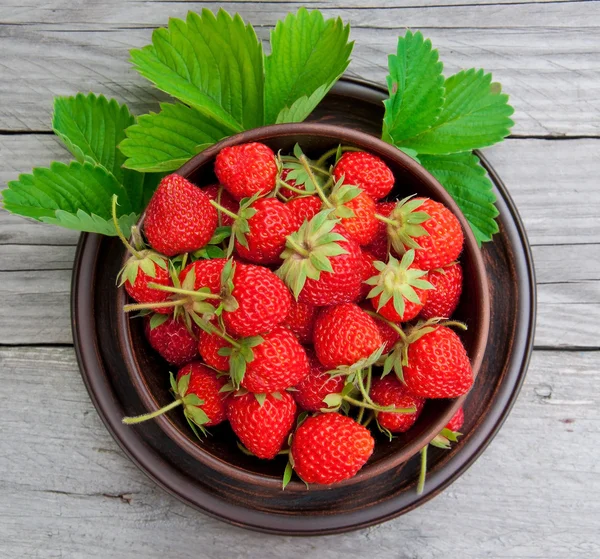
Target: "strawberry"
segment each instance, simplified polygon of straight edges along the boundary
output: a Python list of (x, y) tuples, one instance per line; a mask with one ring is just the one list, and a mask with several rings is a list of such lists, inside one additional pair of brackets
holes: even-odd
[(425, 401), (424, 399), (412, 395), (402, 383), (394, 376), (390, 375), (383, 378), (377, 378), (373, 380), (369, 395), (376, 404), (383, 406), (394, 406), (398, 408), (409, 408), (413, 407), (417, 410), (413, 413), (404, 413), (376, 412), (377, 420), (380, 426), (392, 433), (399, 433), (406, 432), (415, 423), (423, 408)]
[[(227, 376), (219, 376), (213, 371), (199, 362), (193, 362), (186, 365), (179, 370), (176, 378), (179, 386), (181, 382), (182, 378), (189, 375), (189, 383), (184, 395), (195, 394), (203, 402), (198, 407), (206, 414), (208, 421), (202, 425), (206, 427), (214, 426), (226, 420), (226, 400), (229, 393), (220, 391), (226, 383)], [(191, 413), (191, 418), (194, 419), (194, 413)]]
[[(364, 247), (364, 248), (375, 256), (377, 260), (387, 262), (391, 248), (391, 244), (388, 238), (387, 229), (387, 225), (382, 221), (378, 220), (377, 230), (371, 243)], [(376, 205), (376, 215), (387, 217), (393, 211), (396, 206), (396, 202), (378, 202)]]
[(234, 432), (246, 448), (259, 458), (266, 459), (273, 459), (281, 449), (295, 421), (296, 405), (292, 396), (286, 392), (274, 394), (267, 394), (261, 405), (254, 394), (248, 393), (241, 395), (237, 394), (230, 398), (227, 410), (227, 417)]
[(345, 383), (345, 376), (333, 376), (327, 373), (325, 367), (322, 366), (312, 351), (308, 356), (310, 367), (308, 375), (298, 384), (295, 385), (295, 390), (292, 394), (297, 403), (303, 410), (315, 412), (327, 407), (324, 398), (330, 394), (341, 393)]
[(259, 393), (273, 392), (286, 389), (300, 382), (308, 374), (309, 366), (305, 350), (291, 331), (282, 326), (278, 326), (269, 333), (262, 336), (263, 342), (253, 347), (253, 359), (247, 363), (245, 373), (240, 384), (250, 392)]
[(175, 398), (173, 402), (156, 411), (136, 417), (127, 417), (123, 419), (123, 423), (130, 424), (139, 423), (161, 415), (180, 405), (183, 406), (185, 417), (195, 434), (200, 438), (197, 427), (205, 434), (205, 428), (219, 424), (226, 419), (226, 400), (228, 393), (220, 392), (225, 383), (225, 378), (219, 376), (213, 371), (199, 362), (192, 362), (180, 369), (175, 380), (171, 372), (171, 388)]
[(462, 405), (456, 412), (444, 428), (454, 432), (459, 432), (463, 426), (464, 422), (464, 411)]
[[(391, 323), (382, 317), (374, 317), (375, 322), (379, 330), (384, 345), (383, 354), (389, 353), (400, 338), (400, 335), (397, 329), (392, 326)], [(394, 325), (398, 328), (400, 326)]]
[(288, 327), (296, 336), (302, 344), (312, 344), (312, 335), (317, 314), (318, 307), (299, 301), (292, 300), (289, 312), (283, 324)]
[(376, 206), (374, 200), (367, 194), (359, 188), (349, 185), (343, 185), (341, 179), (334, 187), (328, 199), (327, 205), (333, 209), (333, 214), (340, 218), (340, 222), (346, 232), (346, 236), (354, 240), (360, 245), (365, 245), (371, 243), (378, 231), (379, 222), (375, 215)]
[(246, 203), (242, 202), (240, 210), (240, 217), (236, 219), (232, 230), (235, 240), (235, 248), (237, 253), (246, 260), (261, 264), (270, 264), (280, 262), (280, 254), (284, 250), (287, 235), (296, 230), (296, 218), (287, 206), (275, 198), (262, 198), (255, 200), (249, 199)]
[(229, 371), (229, 356), (219, 354), (219, 350), (230, 347), (230, 344), (221, 337), (216, 334), (212, 334), (207, 332), (201, 332), (199, 337), (198, 350), (203, 360), (210, 366), (220, 371)]
[(269, 147), (261, 143), (254, 142), (223, 148), (215, 158), (215, 173), (219, 181), (232, 196), (238, 200), (258, 194), (267, 194), (275, 188), (278, 170), (274, 153)]
[(260, 266), (236, 263), (232, 277), (222, 282), (222, 290), (229, 290), (230, 296), (235, 302), (230, 311), (226, 306), (223, 318), (227, 331), (237, 337), (247, 337), (270, 331), (276, 326), (284, 321), (289, 312), (291, 304), (291, 294), (281, 279), (270, 270)]
[(403, 254), (410, 249), (415, 249), (414, 265), (420, 269), (429, 270), (445, 266), (457, 259), (463, 247), (464, 237), (460, 223), (454, 214), (442, 204), (429, 199), (408, 197), (398, 203), (396, 207), (388, 217), (393, 221), (387, 225), (387, 232), (393, 247), (398, 254)]
[(361, 264), (361, 280), (362, 278), (361, 289), (357, 301), (361, 301), (367, 298), (367, 296), (371, 289), (371, 286), (365, 282), (372, 277), (379, 274), (378, 270), (375, 268), (374, 263), (377, 259), (368, 251), (363, 249), (361, 252), (362, 253)]
[(461, 264), (455, 262), (443, 268), (432, 270), (428, 273), (428, 281), (432, 284), (434, 289), (429, 292), (426, 302), (419, 315), (424, 319), (439, 317), (449, 318), (454, 312), (457, 306), (462, 290), (462, 280), (463, 276)]
[(288, 236), (285, 249), (281, 256), (285, 260), (277, 273), (291, 289), (296, 299), (317, 306), (330, 305), (354, 300), (359, 294), (361, 285), (360, 266), (361, 253), (357, 243), (345, 237), (344, 229), (338, 225), (338, 221), (329, 217), (330, 212), (326, 210), (319, 213), (309, 221), (304, 223), (298, 231)]
[(200, 189), (184, 178), (176, 174), (172, 174), (163, 178), (151, 199), (146, 210), (144, 225), (144, 232), (149, 243), (155, 250), (167, 256), (171, 256), (200, 249), (209, 242), (217, 226), (218, 218), (216, 210), (210, 203), (208, 196)]
[(159, 353), (166, 361), (172, 364), (180, 366), (196, 358), (198, 354), (198, 341), (188, 330), (184, 321), (180, 318), (175, 319), (167, 317), (166, 315), (161, 315), (156, 326), (149, 316), (145, 321), (145, 335), (153, 349)]
[(317, 196), (303, 196), (301, 197), (297, 197), (290, 200), (285, 204), (292, 213), (295, 220), (295, 230), (298, 230), (303, 223), (310, 220), (322, 210), (322, 200)]
[(366, 281), (368, 285), (374, 286), (368, 295), (375, 310), (385, 318), (393, 322), (403, 322), (408, 321), (417, 316), (427, 299), (428, 290), (433, 288), (427, 280), (427, 272), (416, 269), (413, 263), (415, 251), (411, 249), (405, 254), (400, 262), (391, 255), (387, 264), (378, 261), (373, 264), (380, 274)]
[[(190, 289), (196, 291), (202, 288), (209, 288), (210, 292), (214, 294), (219, 294), (221, 287), (221, 276), (223, 269), (227, 262), (226, 258), (216, 258), (218, 259), (198, 260), (187, 265), (179, 274), (179, 280), (182, 285), (190, 283)], [(193, 273), (192, 277), (188, 278), (189, 273)]]
[(409, 340), (414, 339), (408, 346), (406, 363), (403, 367), (403, 377), (408, 390), (414, 395), (426, 398), (455, 398), (467, 393), (470, 389), (474, 380), (470, 362), (465, 349), (458, 335), (448, 327), (440, 325), (434, 325), (430, 322), (415, 327), (408, 335)]
[[(227, 210), (232, 213), (237, 214), (239, 210), (239, 202), (233, 198), (231, 196), (223, 187), (217, 184), (213, 184), (205, 187), (202, 190), (209, 198)], [(231, 216), (221, 211), (217, 208), (219, 222), (218, 223), (219, 226), (231, 226), (235, 220)]]
[(367, 152), (345, 152), (334, 167), (333, 175), (336, 182), (343, 178), (345, 184), (355, 185), (363, 190), (374, 200), (378, 200), (387, 196), (393, 187), (395, 182), (394, 175), (386, 164), (378, 157), (368, 153)]
[(321, 364), (328, 368), (333, 369), (341, 365), (352, 365), (372, 355), (383, 343), (379, 330), (373, 318), (357, 305), (353, 303), (346, 303), (324, 309), (317, 318), (313, 334), (313, 339), (315, 352)]
[(297, 475), (306, 483), (315, 483), (327, 485), (353, 477), (366, 462), (372, 454), (374, 447), (374, 440), (369, 431), (364, 427), (349, 417), (336, 413), (324, 413), (315, 416), (309, 417), (297, 428), (293, 436), (290, 454), (290, 460)]

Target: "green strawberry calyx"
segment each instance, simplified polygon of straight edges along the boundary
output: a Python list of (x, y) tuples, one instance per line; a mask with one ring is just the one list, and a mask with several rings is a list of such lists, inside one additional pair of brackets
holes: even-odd
[[(438, 448), (447, 450), (451, 448), (451, 443), (456, 443), (461, 435), (462, 437), (462, 433), (450, 430), (451, 429), (444, 428), (429, 444)], [(423, 493), (426, 479), (427, 467), (427, 450), (429, 445), (425, 445), (421, 450), (421, 457), (420, 472), (417, 487), (417, 494), (419, 495)]]
[(198, 429), (204, 434), (206, 434), (204, 425), (210, 422), (210, 419), (202, 408), (204, 401), (196, 394), (188, 391), (191, 373), (181, 376), (177, 381), (171, 371), (170, 378), (171, 389), (175, 397), (174, 401), (167, 405), (155, 411), (137, 416), (129, 417), (124, 417), (121, 421), (125, 424), (137, 424), (157, 417), (179, 406), (183, 406), (186, 419), (197, 436), (201, 439)]
[(414, 195), (405, 198), (399, 201), (388, 217), (377, 214), (376, 217), (387, 225), (387, 234), (393, 248), (399, 255), (403, 255), (408, 249), (418, 249), (422, 248), (415, 239), (420, 237), (429, 235), (428, 231), (421, 225), (431, 217), (425, 212), (416, 210), (425, 202), (425, 198), (419, 198), (415, 199)]
[(434, 289), (434, 286), (423, 278), (429, 272), (416, 269), (411, 267), (413, 263), (415, 254), (412, 248), (403, 255), (401, 262), (390, 254), (388, 263), (377, 261), (373, 263), (379, 274), (366, 280), (365, 284), (374, 286), (368, 294), (368, 298), (380, 297), (378, 304), (378, 311), (392, 299), (394, 309), (401, 318), (405, 310), (405, 299), (415, 304), (422, 304), (414, 288), (425, 290)]
[(334, 185), (330, 195), (329, 200), (334, 207), (333, 214), (334, 215), (339, 218), (351, 218), (355, 217), (355, 212), (350, 208), (345, 205), (360, 195), (363, 191), (362, 189), (356, 186), (348, 184), (344, 184), (344, 177), (341, 177)]
[(331, 210), (322, 210), (309, 221), (304, 222), (298, 231), (287, 236), (285, 248), (281, 255), (284, 262), (276, 273), (290, 289), (297, 300), (307, 279), (319, 280), (322, 272), (334, 272), (329, 258), (348, 253), (338, 242), (347, 240), (344, 236), (332, 230), (339, 223), (339, 219), (331, 218)]

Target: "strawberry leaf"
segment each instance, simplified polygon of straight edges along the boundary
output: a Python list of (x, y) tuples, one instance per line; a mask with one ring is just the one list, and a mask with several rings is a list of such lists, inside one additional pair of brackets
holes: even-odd
[(397, 144), (426, 130), (436, 121), (441, 110), (444, 98), (444, 79), (442, 75), (443, 65), (438, 59), (438, 51), (432, 48), (430, 39), (425, 40), (420, 32), (414, 33), (407, 31), (406, 35), (398, 39), (397, 54), (389, 56), (388, 63), (390, 74), (386, 77), (390, 96), (384, 103), (385, 107), (383, 138), (391, 143)]
[(217, 124), (227, 135), (263, 125), (263, 58), (262, 47), (251, 25), (246, 25), (238, 14), (232, 17), (222, 9), (215, 16), (209, 9), (203, 9), (200, 15), (190, 11), (185, 21), (171, 18), (167, 29), (161, 28), (154, 31), (151, 45), (131, 51), (131, 59), (139, 73), (154, 83), (156, 87), (193, 107)]
[(119, 146), (122, 153), (128, 158), (123, 165), (127, 168), (146, 172), (164, 172), (176, 170), (193, 156), (230, 134), (229, 128), (220, 125), (200, 111), (182, 104), (161, 103), (161, 112), (139, 116), (136, 124), (129, 126), (125, 132), (127, 137), (122, 140)]
[(445, 188), (452, 196), (470, 224), (478, 244), (491, 240), (493, 235), (498, 232), (498, 226), (495, 219), (499, 212), (494, 205), (496, 198), (492, 184), (476, 155), (469, 153), (462, 153), (450, 155), (421, 155), (421, 163)]
[(318, 10), (309, 12), (304, 8), (300, 8), (296, 14), (288, 14), (284, 21), (279, 21), (271, 34), (271, 54), (265, 58), (265, 124), (286, 122), (288, 118), (293, 118), (292, 122), (303, 121), (347, 68), (353, 46), (353, 42), (348, 42), (349, 26), (343, 24), (340, 18), (325, 20)]
[(492, 75), (481, 70), (470, 69), (451, 76), (445, 80), (445, 101), (437, 120), (430, 128), (410, 138), (403, 139), (398, 144), (415, 150), (420, 154), (446, 154), (469, 151), (492, 145), (503, 140), (509, 134), (514, 122), (509, 118), (515, 110), (508, 104), (508, 95), (502, 94), (500, 84), (492, 82)]
[(288, 460), (288, 462), (285, 469), (282, 482), (282, 490), (283, 488), (284, 490), (291, 480), (293, 473), (293, 468), (290, 462)]

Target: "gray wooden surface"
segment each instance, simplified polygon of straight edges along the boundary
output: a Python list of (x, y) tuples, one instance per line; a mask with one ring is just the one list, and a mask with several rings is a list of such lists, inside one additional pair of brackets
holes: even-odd
[[(101, 424), (80, 379), (71, 344), (68, 302), (76, 233), (31, 223), (0, 211), (0, 558), (171, 558), (274, 557), (336, 559), (342, 557), (412, 558), (600, 558), (600, 357), (600, 1), (529, 0), (409, 0), (402, 2), (363, 0), (309, 1), (304, 3), (351, 22), (356, 43), (351, 73), (382, 82), (387, 56), (405, 27), (421, 28), (439, 48), (448, 71), (475, 65), (490, 69), (511, 95), (517, 121), (512, 138), (486, 152), (512, 193), (527, 228), (536, 262), (539, 308), (536, 347), (525, 386), (504, 428), (476, 464), (444, 493), (420, 509), (386, 524), (346, 535), (301, 539), (259, 535), (232, 527), (191, 510), (156, 487), (123, 454)], [(53, 95), (92, 90), (128, 102), (137, 114), (155, 107), (161, 96), (129, 67), (127, 49), (148, 43), (152, 29), (189, 10), (222, 6), (253, 22), (264, 39), (274, 21), (301, 4), (287, 1), (253, 2), (242, 0), (221, 3), (172, 1), (68, 0), (0, 0), (0, 188), (18, 173), (68, 156), (49, 130)]]

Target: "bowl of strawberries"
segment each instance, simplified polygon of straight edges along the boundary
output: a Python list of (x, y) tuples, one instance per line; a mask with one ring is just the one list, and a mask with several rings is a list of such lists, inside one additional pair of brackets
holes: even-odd
[(129, 240), (122, 238), (128, 249), (120, 276), (118, 338), (129, 376), (147, 412), (124, 420), (131, 425), (152, 420), (193, 460), (200, 462), (228, 485), (256, 492), (279, 508), (302, 512), (307, 491), (313, 495), (378, 487), (438, 435), (458, 412), (480, 369), (488, 336), (490, 306), (485, 266), (475, 239), (460, 210), (439, 183), (407, 154), (372, 136), (343, 127), (315, 123), (275, 125), (244, 132), (215, 144), (163, 179)]

